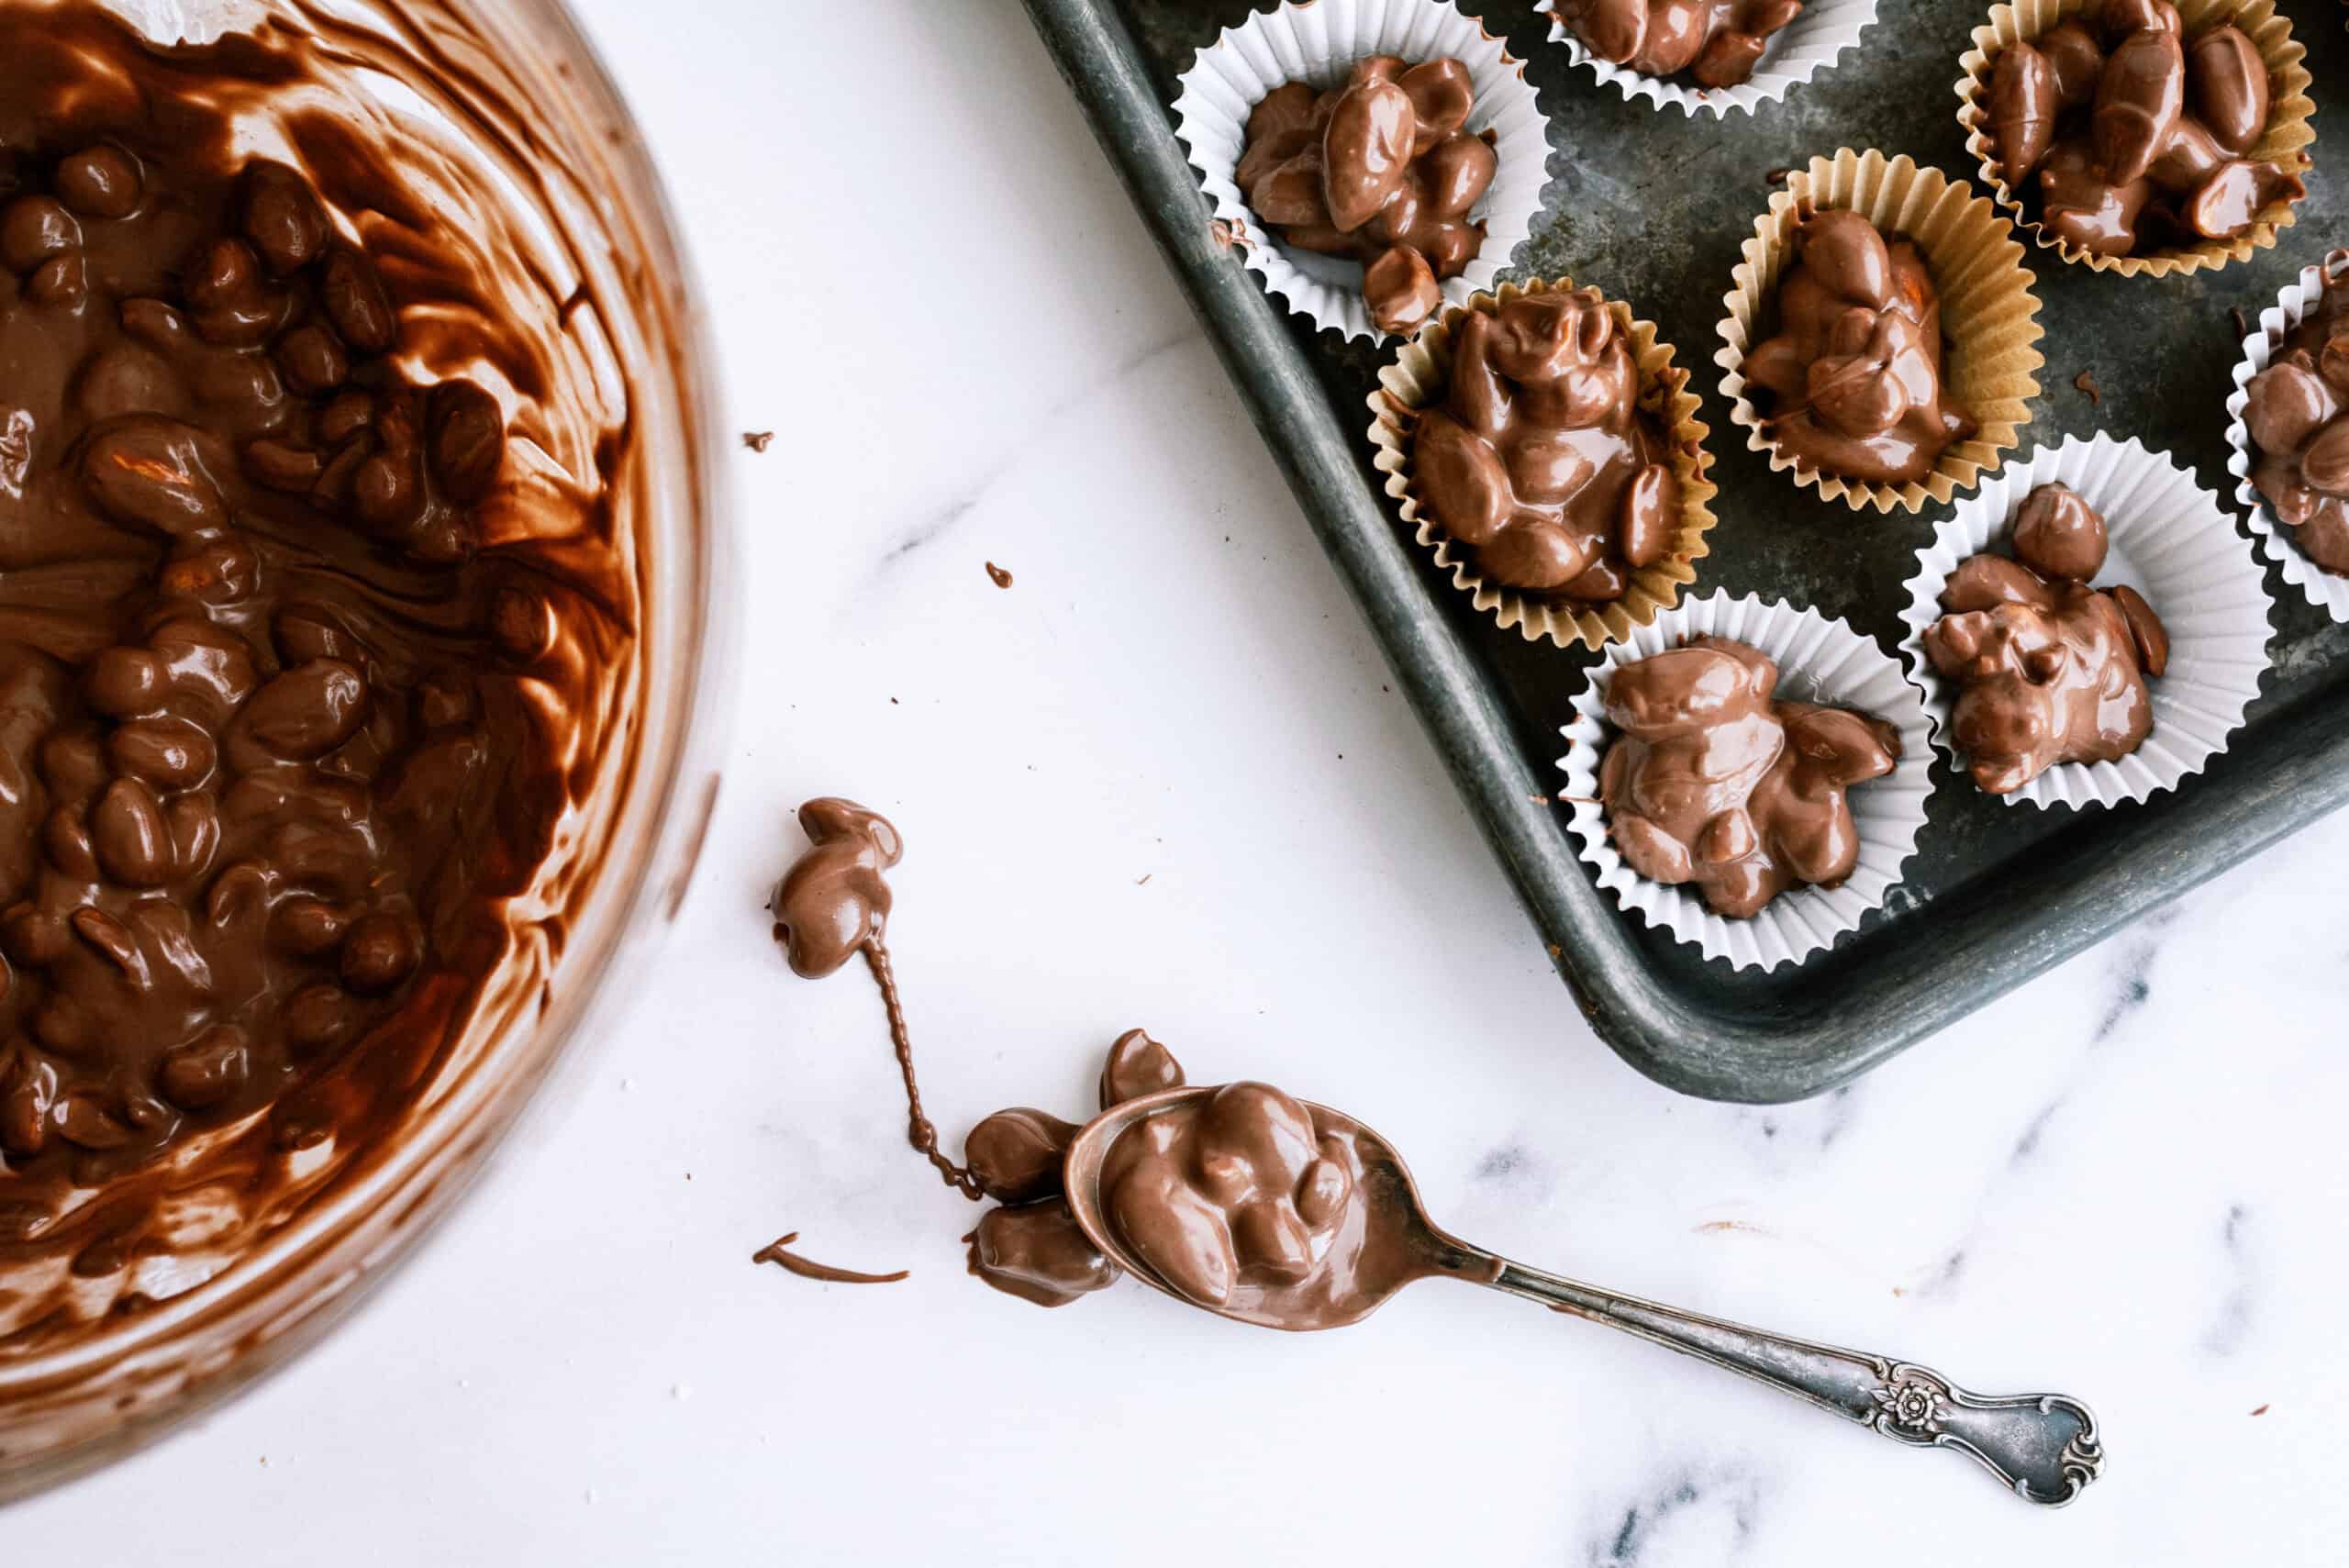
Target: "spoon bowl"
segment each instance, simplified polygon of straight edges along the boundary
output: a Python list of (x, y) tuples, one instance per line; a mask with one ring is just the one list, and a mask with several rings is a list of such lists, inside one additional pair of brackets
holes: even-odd
[(1353, 1188), (1306, 1280), (1287, 1286), (1241, 1284), (1220, 1304), (1198, 1300), (1171, 1286), (1131, 1248), (1108, 1214), (1103, 1177), (1111, 1152), (1121, 1138), (1153, 1117), (1202, 1105), (1219, 1092), (1213, 1085), (1169, 1089), (1117, 1105), (1085, 1126), (1063, 1156), (1064, 1197), (1078, 1225), (1102, 1252), (1128, 1273), (1186, 1303), (1245, 1323), (1292, 1330), (1341, 1327), (1364, 1319), (1404, 1286), (1424, 1277), (1453, 1276), (1619, 1329), (1776, 1388), (1907, 1446), (1952, 1449), (1971, 1458), (2025, 1500), (2050, 1507), (2067, 1503), (2102, 1473), (2103, 1453), (2096, 1417), (2082, 1402), (2059, 1395), (1981, 1396), (1926, 1367), (1895, 1358), (1777, 1335), (1598, 1288), (1520, 1264), (1460, 1241), (1429, 1220), (1408, 1169), (1388, 1140), (1352, 1117), (1311, 1102), (1301, 1102), (1323, 1139), (1335, 1135), (1350, 1152)]
[(1071, 1211), (1085, 1234), (1119, 1268), (1176, 1299), (1232, 1319), (1290, 1331), (1314, 1331), (1358, 1323), (1414, 1280), (1446, 1273), (1483, 1273), (1482, 1284), (1497, 1276), (1500, 1260), (1459, 1242), (1429, 1222), (1411, 1173), (1390, 1142), (1358, 1120), (1321, 1105), (1301, 1101), (1319, 1134), (1343, 1140), (1353, 1152), (1354, 1196), (1307, 1284), (1290, 1289), (1241, 1286), (1221, 1305), (1197, 1300), (1169, 1285), (1128, 1243), (1106, 1212), (1102, 1176), (1111, 1150), (1127, 1132), (1152, 1117), (1208, 1101), (1219, 1085), (1174, 1088), (1120, 1103), (1085, 1126), (1063, 1157), (1064, 1193)]

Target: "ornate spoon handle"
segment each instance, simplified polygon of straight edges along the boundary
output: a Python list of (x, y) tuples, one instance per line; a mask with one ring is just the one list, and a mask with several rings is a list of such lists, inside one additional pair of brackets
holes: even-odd
[(1952, 1448), (1971, 1457), (2027, 1501), (2052, 1507), (2066, 1505), (2102, 1473), (2103, 1454), (2094, 1413), (2079, 1401), (2059, 1395), (1986, 1396), (1965, 1390), (1929, 1368), (1887, 1357), (1796, 1340), (1598, 1289), (1497, 1258), (1497, 1273), (1486, 1275), (1494, 1287), (1616, 1328), (1780, 1389), (1910, 1446)]

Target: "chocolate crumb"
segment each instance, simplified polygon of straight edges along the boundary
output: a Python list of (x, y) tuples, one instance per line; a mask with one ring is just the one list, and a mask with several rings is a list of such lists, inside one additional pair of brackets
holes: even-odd
[(1765, 175), (1765, 183), (1774, 187), (1785, 186), (1793, 170), (1781, 166), (1769, 169)]
[(2243, 308), (2239, 306), (2230, 306), (2230, 315), (2234, 332), (2238, 339), (2247, 339), (2251, 332), (2250, 323)]
[(2094, 378), (2092, 369), (2083, 369), (2075, 379), (2073, 384), (2076, 388), (2088, 397), (2092, 406), (2100, 406), (2100, 388)]
[(772, 430), (755, 432), (744, 431), (741, 436), (742, 445), (754, 452), (762, 453), (766, 452), (776, 434)]
[(2271, 1407), (2270, 1404), (2264, 1403), (2250, 1412), (2251, 1416), (2254, 1418), (2264, 1416)]
[(1008, 589), (1013, 586), (1014, 577), (1011, 573), (990, 561), (985, 563), (986, 573), (996, 587), (1000, 589)]

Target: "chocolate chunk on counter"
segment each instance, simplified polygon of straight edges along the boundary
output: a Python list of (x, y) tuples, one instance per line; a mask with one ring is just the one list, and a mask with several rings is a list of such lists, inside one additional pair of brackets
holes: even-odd
[(1498, 161), (1491, 141), (1463, 129), (1475, 103), (1472, 74), (1463, 62), (1447, 57), (1414, 65), (1391, 55), (1357, 61), (1343, 85), (1322, 93), (1300, 82), (1278, 86), (1252, 109), (1236, 177), (1254, 213), (1288, 244), (1364, 263), (1364, 296), (1380, 330), (1406, 336), (1429, 320), (1442, 305), (1440, 283), (1461, 273), (1483, 244), (1484, 227), (1468, 217), (1492, 183)]
[(1001, 1203), (1018, 1205), (1059, 1195), (1063, 1189), (1062, 1163), (1067, 1149), (1081, 1129), (1075, 1125), (1032, 1107), (1012, 1107), (985, 1117), (965, 1138), (964, 1163), (986, 1195)]
[(1857, 865), (1860, 840), (1845, 792), (1852, 786), (1890, 773), (1902, 755), (1899, 737), (1888, 723), (1851, 710), (1774, 700), (1779, 674), (1774, 661), (1748, 645), (1720, 638), (1701, 637), (1616, 670), (1606, 689), (1605, 716), (1620, 733), (1601, 760), (1600, 786), (1611, 839), (1635, 873), (1665, 884), (1695, 884), (1709, 907), (1727, 918), (1748, 918), (1793, 886), (1840, 886)]
[[(1008, 1206), (989, 1211), (969, 1240), (969, 1273), (996, 1288), (1046, 1307), (1058, 1307), (1114, 1282), (1118, 1270), (1084, 1235), (1063, 1199), (1063, 1162), (1080, 1128), (1048, 1113), (1025, 1106), (996, 1112), (974, 1127), (965, 1141), (965, 1163), (986, 1195)], [(1185, 1083), (1182, 1066), (1166, 1048), (1138, 1028), (1120, 1036), (1108, 1051), (1098, 1085), (1102, 1109)]]
[(1974, 782), (1989, 794), (2012, 794), (2057, 763), (2115, 761), (2134, 751), (2153, 728), (2148, 677), (2159, 678), (2166, 666), (2168, 641), (2157, 615), (2133, 589), (2088, 587), (2108, 556), (2105, 518), (2067, 486), (2052, 484), (2034, 488), (2023, 504), (2012, 531), (2013, 558), (1982, 552), (1962, 562), (1941, 595), (1944, 615), (1925, 632), (1924, 648), (1936, 671), (1959, 686), (1952, 728)]
[(1063, 1306), (1115, 1283), (1119, 1271), (1084, 1233), (1064, 1201), (1057, 1197), (1022, 1206), (996, 1207), (984, 1215), (969, 1240), (968, 1271), (994, 1288), (1047, 1308)]
[(1794, 235), (1794, 254), (1776, 294), (1776, 330), (1753, 349), (1743, 367), (1772, 441), (1799, 465), (1864, 483), (1907, 484), (1927, 476), (1947, 446), (1974, 435), (1978, 426), (1946, 390), (1939, 299), (1929, 268), (1914, 244), (1904, 237), (1887, 237), (1857, 212), (1824, 209), (1803, 219)]
[(1669, 554), (1680, 512), (1680, 488), (1666, 461), (1670, 438), (1662, 419), (1640, 404), (1639, 374), (1629, 336), (1597, 290), (1526, 295), (1460, 317), (1452, 340), (1451, 377), (1441, 404), (1419, 413), (1412, 439), (1412, 483), (1420, 502), (1442, 529), (1474, 554), (1479, 574), (1504, 586), (1584, 602), (1611, 602), (1628, 590), (1632, 573)]
[(2252, 482), (2308, 557), (2326, 572), (2349, 575), (2349, 253), (2336, 252), (2326, 260), (2323, 292), (2301, 323), (2286, 336), (2271, 363), (2251, 381), (2245, 417), (2256, 454)]

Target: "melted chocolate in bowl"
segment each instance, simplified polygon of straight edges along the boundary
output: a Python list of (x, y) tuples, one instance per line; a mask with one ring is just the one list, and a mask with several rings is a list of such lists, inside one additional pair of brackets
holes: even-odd
[(614, 94), (553, 6), (192, 6), (192, 44), (157, 45), (87, 1), (0, 8), (0, 1497), (104, 1457), (283, 1358), (445, 1207), (579, 1022), (634, 928), (658, 929), (674, 910), (717, 782), (694, 765), (724, 684), (707, 672), (712, 446), (677, 250)]

